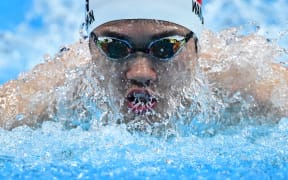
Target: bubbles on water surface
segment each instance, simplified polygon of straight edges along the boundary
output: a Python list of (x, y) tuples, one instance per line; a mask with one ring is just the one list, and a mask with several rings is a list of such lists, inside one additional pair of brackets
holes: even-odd
[[(213, 177), (217, 176), (222, 177), (271, 177), (286, 177), (285, 172), (287, 169), (287, 153), (285, 149), (287, 146), (284, 133), (277, 132), (277, 127), (261, 127), (249, 126), (242, 129), (232, 129), (228, 132), (207, 138), (194, 136), (165, 139), (142, 135), (131, 134), (126, 131), (125, 127), (117, 126), (107, 126), (99, 128), (95, 128), (85, 131), (80, 128), (73, 129), (68, 131), (61, 128), (61, 124), (53, 122), (45, 122), (42, 128), (36, 130), (32, 130), (27, 127), (19, 127), (10, 132), (2, 130), (0, 133), (2, 146), (0, 151), (1, 177), (7, 177), (11, 175), (22, 177), (32, 177), (36, 174), (48, 174), (53, 177), (109, 177), (107, 178), (120, 177), (127, 178), (132, 177), (137, 178), (148, 177), (169, 177), (173, 176), (178, 177), (179, 173), (186, 177), (194, 177), (205, 176)], [(279, 167), (283, 170), (279, 172)]]

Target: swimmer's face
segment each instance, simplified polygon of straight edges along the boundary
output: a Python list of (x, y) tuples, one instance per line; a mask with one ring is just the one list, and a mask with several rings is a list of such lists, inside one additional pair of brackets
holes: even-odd
[(196, 39), (191, 36), (191, 31), (181, 26), (175, 24), (162, 21), (146, 20), (120, 20), (104, 24), (94, 29), (90, 36), (89, 45), (93, 61), (96, 66), (96, 71), (101, 75), (100, 84), (105, 90), (110, 102), (113, 110), (119, 110), (124, 116), (124, 121), (129, 122), (138, 119), (145, 119), (148, 123), (158, 122), (169, 115), (169, 112), (174, 112), (177, 108), (189, 105), (189, 100), (184, 97), (185, 90), (191, 86), (191, 82), (195, 74), (195, 68), (197, 64)]

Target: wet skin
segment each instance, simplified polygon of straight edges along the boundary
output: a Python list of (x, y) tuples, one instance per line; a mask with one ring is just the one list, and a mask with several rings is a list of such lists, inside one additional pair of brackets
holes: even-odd
[[(110, 103), (112, 111), (120, 111), (124, 116), (123, 121), (127, 122), (136, 121), (140, 119), (144, 119), (149, 123), (158, 122), (170, 115), (168, 112), (175, 112), (180, 105), (187, 104), (190, 100), (183, 98), (183, 89), (190, 87), (198, 66), (195, 39), (191, 38), (177, 54), (168, 61), (164, 62), (143, 52), (136, 52), (127, 58), (116, 62), (106, 57), (96, 46), (92, 36), (90, 36), (89, 43), (90, 52), (92, 56), (93, 63), (95, 64), (95, 71), (104, 76), (104, 80), (100, 80), (100, 85), (105, 89), (110, 99)], [(145, 48), (153, 40), (175, 35), (184, 36), (191, 31), (182, 26), (172, 23), (162, 21), (148, 20), (119, 20), (106, 23), (94, 29), (93, 32), (97, 37), (105, 36), (114, 37), (127, 40), (134, 48)], [(138, 92), (143, 93), (154, 98), (153, 103), (148, 110), (144, 108), (145, 114), (131, 109), (131, 101), (129, 104), (129, 95)]]

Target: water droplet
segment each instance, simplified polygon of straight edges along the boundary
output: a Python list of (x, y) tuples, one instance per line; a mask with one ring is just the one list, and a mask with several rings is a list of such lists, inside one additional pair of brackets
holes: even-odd
[(16, 116), (16, 120), (18, 121), (22, 121), (25, 117), (23, 114), (19, 114), (17, 115)]
[(103, 81), (105, 80), (105, 77), (102, 75), (100, 75), (99, 78), (102, 82)]
[(49, 54), (45, 54), (43, 57), (45, 62), (50, 62), (52, 59), (50, 55)]

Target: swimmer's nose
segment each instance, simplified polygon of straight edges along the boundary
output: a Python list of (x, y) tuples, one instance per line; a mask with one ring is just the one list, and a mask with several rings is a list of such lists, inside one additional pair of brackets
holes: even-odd
[(140, 83), (143, 85), (150, 85), (148, 84), (152, 81), (154, 81), (157, 79), (157, 75), (153, 67), (152, 66), (151, 62), (147, 57), (141, 56), (140, 57), (136, 57), (136, 59), (131, 61), (133, 61), (133, 62), (126, 73), (126, 78), (135, 82)]

